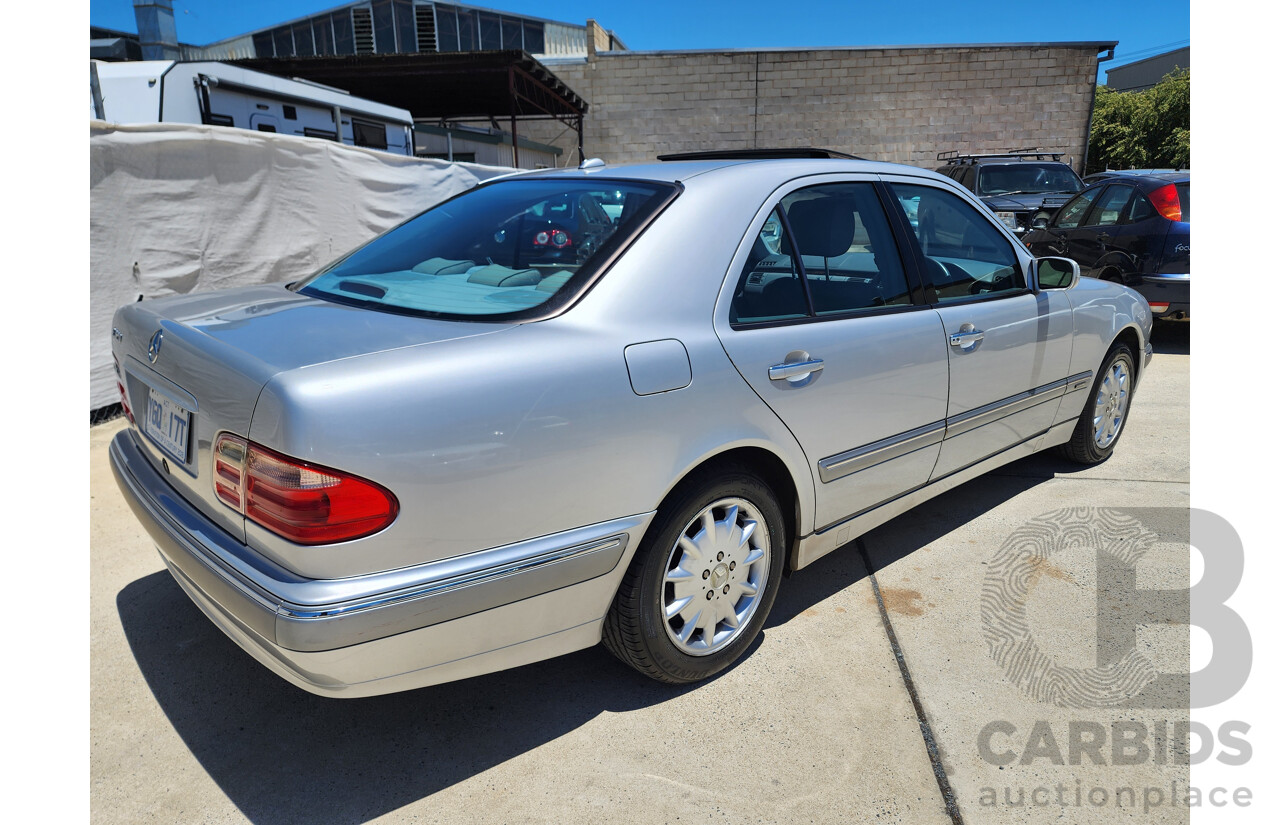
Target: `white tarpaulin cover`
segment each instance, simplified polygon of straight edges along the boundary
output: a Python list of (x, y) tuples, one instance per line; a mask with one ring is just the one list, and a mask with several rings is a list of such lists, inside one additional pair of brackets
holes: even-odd
[(126, 303), (181, 293), (271, 282), (285, 282), (302, 277), (407, 218), (487, 178), (514, 171), (508, 168), (415, 159), (316, 139), (222, 127), (169, 124), (127, 126), (90, 122), (90, 410), (118, 402), (110, 349), (111, 323), (115, 309)]

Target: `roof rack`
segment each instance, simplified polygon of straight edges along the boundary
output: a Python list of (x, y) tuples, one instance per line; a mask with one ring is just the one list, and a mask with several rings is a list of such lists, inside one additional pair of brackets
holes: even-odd
[(1001, 153), (983, 154), (959, 154), (956, 150), (939, 152), (935, 158), (940, 162), (945, 162), (950, 165), (972, 164), (981, 159), (1051, 160), (1057, 162), (1068, 153), (1064, 151), (1043, 151), (1034, 147), (1027, 149), (1016, 149)]
[(864, 160), (862, 158), (833, 150), (809, 147), (804, 148), (775, 148), (715, 150), (657, 155), (658, 161), (728, 160), (785, 159), (847, 159)]

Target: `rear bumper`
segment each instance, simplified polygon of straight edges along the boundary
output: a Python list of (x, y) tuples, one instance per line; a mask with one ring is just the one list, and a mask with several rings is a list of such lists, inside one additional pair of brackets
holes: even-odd
[(1154, 274), (1142, 275), (1139, 282), (1133, 285), (1134, 289), (1144, 296), (1152, 306), (1154, 318), (1162, 320), (1177, 319), (1189, 319), (1190, 274)]
[(111, 467), (126, 500), (153, 539), (173, 577), (219, 628), (266, 666), (303, 689), (328, 696), (365, 696), (433, 684), (535, 661), (595, 644), (616, 586), (652, 513), (606, 522), (516, 544), (395, 571), (337, 580), (307, 579), (280, 568), (236, 540), (179, 497), (141, 453), (130, 431), (123, 431), (110, 444)]

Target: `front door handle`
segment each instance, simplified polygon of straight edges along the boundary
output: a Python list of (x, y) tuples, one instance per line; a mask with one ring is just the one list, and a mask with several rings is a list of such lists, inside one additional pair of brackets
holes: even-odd
[(810, 359), (805, 361), (777, 364), (769, 367), (768, 372), (770, 380), (780, 380), (806, 377), (810, 374), (823, 370), (824, 366), (822, 359)]
[(967, 323), (962, 326), (960, 331), (950, 335), (949, 342), (951, 346), (967, 349), (975, 345), (984, 338), (984, 332), (975, 328), (972, 324)]

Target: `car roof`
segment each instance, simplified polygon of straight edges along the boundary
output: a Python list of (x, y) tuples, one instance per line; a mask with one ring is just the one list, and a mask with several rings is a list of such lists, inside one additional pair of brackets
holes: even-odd
[(1134, 184), (1145, 193), (1166, 185), (1173, 184), (1189, 183), (1190, 177), (1188, 171), (1179, 173), (1139, 174), (1122, 174), (1099, 177), (1086, 181), (1087, 188), (1096, 188), (1109, 183), (1124, 182)]
[(1105, 172), (1089, 174), (1086, 179), (1091, 183), (1119, 179), (1144, 179), (1149, 181), (1165, 183), (1172, 182), (1190, 182), (1190, 170), (1110, 170)]
[(913, 166), (877, 161), (831, 158), (788, 158), (784, 159), (737, 159), (670, 161), (614, 166), (596, 166), (588, 169), (568, 168), (538, 170), (534, 172), (518, 173), (520, 177), (606, 178), (643, 180), (676, 183), (682, 183), (697, 177), (713, 173), (758, 176), (761, 180), (772, 178), (780, 182), (803, 176), (822, 174), (900, 174), (949, 180), (928, 170)]

